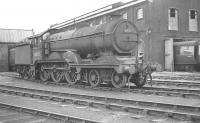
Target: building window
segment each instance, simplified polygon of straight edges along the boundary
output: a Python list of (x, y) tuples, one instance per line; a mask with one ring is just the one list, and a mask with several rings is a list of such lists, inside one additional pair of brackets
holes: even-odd
[(143, 12), (143, 8), (139, 8), (138, 10), (137, 8), (137, 17), (138, 21), (139, 19), (143, 19), (144, 13)]
[(178, 11), (174, 8), (170, 8), (168, 11), (168, 30), (173, 30), (177, 31), (178, 29)]
[(124, 19), (128, 19), (128, 15), (126, 11), (125, 13), (122, 14), (122, 18)]
[(190, 10), (189, 13), (189, 31), (194, 31), (198, 32), (198, 26), (197, 15), (197, 11), (195, 10)]

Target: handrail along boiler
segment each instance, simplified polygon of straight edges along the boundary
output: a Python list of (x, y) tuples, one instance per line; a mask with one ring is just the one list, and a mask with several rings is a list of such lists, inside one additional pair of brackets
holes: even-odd
[(94, 87), (104, 83), (112, 84), (114, 87), (119, 88), (123, 87), (129, 82), (135, 83), (136, 86), (141, 87), (146, 83), (147, 79), (147, 73), (143, 58), (143, 54), (138, 52), (138, 46), (141, 42), (139, 40), (139, 32), (136, 26), (132, 22), (122, 19), (117, 20), (113, 20), (109, 22), (94, 26), (89, 26), (81, 27), (76, 29), (52, 34), (48, 33), (44, 34), (41, 47), (37, 51), (33, 48), (31, 44), (17, 46), (15, 51), (17, 51), (15, 57), (21, 58), (20, 57), (22, 51), (28, 48), (30, 52), (26, 52), (26, 56), (31, 59), (28, 63), (24, 64), (19, 60), (16, 62), (17, 70), (23, 78), (24, 77), (28, 78), (32, 77), (40, 79), (43, 81), (46, 81), (50, 79), (56, 82), (65, 81), (71, 84), (75, 84), (81, 82), (85, 82), (89, 84)]

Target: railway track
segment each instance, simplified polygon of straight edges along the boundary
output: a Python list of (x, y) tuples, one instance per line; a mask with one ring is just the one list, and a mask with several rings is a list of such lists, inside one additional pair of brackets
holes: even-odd
[(51, 101), (55, 101), (55, 102), (80, 105), (89, 106), (97, 108), (104, 108), (112, 110), (121, 111), (132, 113), (149, 115), (154, 116), (165, 116), (169, 118), (172, 118), (181, 120), (185, 120), (200, 121), (200, 107), (196, 106), (182, 105), (175, 104), (163, 103), (149, 101), (143, 101), (126, 99), (122, 99), (109, 97), (101, 96), (89, 95), (79, 94), (67, 93), (63, 93), (56, 91), (51, 91), (34, 89), (18, 87), (10, 86), (2, 86), (1, 85), (0, 90), (1, 93), (5, 93), (10, 95), (14, 95), (33, 98)]
[(173, 75), (169, 76), (171, 75), (168, 76), (164, 75), (166, 76), (159, 75), (161, 76), (155, 75), (157, 76), (153, 76), (153, 79), (163, 79), (176, 80), (187, 80), (191, 81), (189, 80), (196, 81), (200, 80), (200, 75), (196, 76), (198, 75), (194, 76), (190, 75), (190, 76), (185, 75), (171, 76)]
[[(56, 113), (42, 110), (31, 108), (33, 107), (21, 106), (8, 104), (4, 103), (0, 103), (0, 109), (7, 110), (8, 110), (11, 112), (18, 112), (14, 115), (6, 114), (2, 116), (0, 111), (0, 122), (5, 123), (9, 122), (10, 123), (59, 123), (57, 122), (62, 123), (99, 123), (99, 121), (84, 119), (85, 118), (76, 117), (68, 115), (64, 115), (60, 113)], [(18, 114), (22, 114), (20, 116), (20, 118)], [(14, 117), (17, 116), (18, 116), (18, 118)], [(29, 121), (29, 120), (33, 120), (33, 121)], [(4, 119), (2, 118), (7, 117)], [(32, 117), (29, 116), (32, 115)], [(33, 119), (32, 118), (33, 116)]]
[(177, 72), (173, 72), (161, 71), (163, 72), (159, 72), (153, 73), (153, 76), (168, 76), (172, 77), (176, 76), (174, 77), (179, 76), (183, 76), (186, 77), (184, 76), (189, 77), (199, 77), (200, 73), (199, 75), (199, 72), (180, 72), (182, 71)]
[[(165, 96), (176, 97), (191, 98), (200, 99), (200, 90), (196, 89), (190, 89), (176, 88), (162, 87), (156, 86), (158, 87), (151, 87), (149, 86), (141, 88), (136, 88), (138, 87), (133, 86), (122, 88), (119, 89), (110, 87), (103, 85), (100, 87), (92, 87), (87, 85), (81, 84), (83, 85), (69, 85), (65, 83), (54, 83), (49, 81), (49, 82), (44, 83), (47, 85), (47, 84), (59, 86), (63, 86), (72, 88), (76, 88), (80, 89), (85, 88), (83, 89), (98, 90), (107, 91), (124, 92), (141, 93), (141, 94), (152, 95)], [(44, 84), (43, 82), (39, 81), (36, 82)]]
[[(176, 88), (172, 88), (172, 87), (168, 85), (172, 84), (174, 83), (171, 81), (169, 81), (169, 83), (170, 84), (166, 84), (168, 81), (162, 82), (164, 81), (156, 81), (158, 82), (153, 81), (153, 83), (157, 83), (156, 86), (152, 86), (149, 85), (142, 88), (138, 88), (134, 86), (130, 85), (129, 87), (121, 88), (120, 89), (114, 88), (107, 86), (102, 85), (101, 87), (93, 87), (89, 86), (86, 84), (69, 85), (66, 83), (56, 83), (49, 81), (45, 82), (45, 83), (39, 80), (30, 80), (27, 82), (35, 82), (47, 85), (52, 85), (66, 87), (82, 89), (84, 88), (85, 89), (95, 90), (108, 91), (125, 92), (139, 93), (147, 95), (153, 95), (164, 96), (175, 97), (179, 97), (195, 99), (200, 99), (200, 90), (196, 88), (186, 88), (182, 87)], [(7, 76), (12, 77), (13, 77), (17, 79), (24, 80), (26, 80), (18, 77), (20, 76), (9, 75)], [(185, 82), (180, 82), (180, 84), (184, 84), (184, 83), (188, 84)], [(197, 83), (197, 82), (193, 84), (199, 84), (200, 86), (200, 83)], [(158, 85), (166, 85), (164, 86), (157, 86)], [(163, 84), (158, 84), (158, 83), (162, 83)], [(188, 82), (188, 83), (192, 84), (189, 82)], [(148, 84), (150, 84), (149, 82)]]
[[(177, 87), (181, 87), (194, 88), (198, 88), (199, 90), (200, 86), (200, 82), (196, 81), (193, 81), (189, 80), (191, 81), (185, 80), (177, 80), (163, 79), (153, 79), (152, 84), (153, 85), (159, 85), (157, 86), (162, 85), (170, 86), (174, 87), (172, 86)], [(149, 85), (152, 83), (148, 83)]]
[[(149, 85), (153, 84), (152, 85), (162, 86), (164, 85), (172, 87), (183, 87), (192, 88), (196, 88), (200, 89), (200, 82), (195, 80), (191, 80), (191, 78), (189, 79), (184, 79), (182, 78), (181, 80), (181, 77), (177, 79), (172, 79), (174, 77), (171, 77), (171, 79), (169, 77), (161, 76), (163, 77), (156, 76), (152, 77), (154, 78), (151, 84), (149, 79), (147, 83)], [(18, 74), (14, 73), (10, 74), (11, 73), (7, 73), (5, 74), (0, 74), (2, 76), (6, 76), (13, 77), (19, 79), (23, 79), (21, 78), (20, 78)], [(197, 80), (200, 80), (200, 78), (199, 76)]]
[[(73, 88), (84, 89), (82, 88), (87, 89), (94, 90), (107, 91), (124, 92), (141, 93), (139, 94), (152, 95), (165, 96), (174, 97), (178, 97), (200, 99), (200, 90), (194, 89), (187, 89), (177, 88), (159, 87), (149, 87), (137, 88), (134, 86), (127, 87), (118, 89), (116, 88), (102, 86), (100, 87), (93, 87), (86, 85), (70, 85), (63, 83), (56, 83), (48, 82), (44, 84), (47, 84), (59, 86), (63, 86)], [(39, 81), (37, 81), (40, 83), (43, 83)]]
[(40, 115), (39, 116), (39, 112), (32, 111), (30, 110), (26, 110), (20, 107), (10, 106), (12, 105), (1, 104), (0, 102), (0, 122), (3, 123), (42, 123), (40, 122), (45, 123), (58, 123), (58, 122), (62, 123), (61, 121), (57, 119), (53, 119), (53, 118)]
[[(70, 116), (54, 113), (38, 110), (31, 109), (18, 106), (9, 105), (0, 103), (0, 108), (6, 110), (13, 110), (12, 111), (19, 112), (14, 115), (9, 116), (9, 114), (7, 114), (7, 119), (0, 119), (0, 123), (2, 120), (2, 123), (4, 122), (17, 123), (59, 123), (57, 122), (62, 123), (99, 123), (101, 122), (89, 120), (76, 117)], [(18, 114), (23, 114), (19, 116), (23, 118), (21, 118), (20, 119)], [(15, 118), (15, 116), (18, 116), (18, 118)], [(33, 116), (29, 116), (29, 114), (31, 115)]]
[[(188, 79), (185, 79), (181, 78), (181, 77), (177, 79), (173, 79), (173, 77), (167, 77), (163, 76), (159, 77), (160, 76), (156, 76), (152, 77), (154, 78), (152, 82), (153, 83), (150, 83), (149, 79), (147, 84), (149, 85), (153, 84), (151, 85), (156, 85), (160, 86), (164, 85), (172, 87), (183, 87), (192, 88), (196, 88), (200, 89), (200, 81), (199, 83), (200, 79), (200, 77), (198, 77), (198, 79), (199, 81), (194, 80), (190, 79), (192, 78)], [(5, 76), (13, 77), (19, 79), (23, 79), (21, 78), (20, 78), (18, 74), (14, 73), (7, 73), (5, 74), (0, 74), (0, 75)]]

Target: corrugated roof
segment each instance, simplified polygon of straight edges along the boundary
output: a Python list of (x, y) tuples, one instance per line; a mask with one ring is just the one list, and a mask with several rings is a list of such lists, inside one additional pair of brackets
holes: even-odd
[(34, 34), (33, 30), (16, 29), (6, 29), (0, 28), (0, 42), (18, 42), (22, 40), (27, 37), (32, 36)]

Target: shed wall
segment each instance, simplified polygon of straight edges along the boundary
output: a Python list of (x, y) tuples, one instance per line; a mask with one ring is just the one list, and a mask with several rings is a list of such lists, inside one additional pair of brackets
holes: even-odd
[(0, 44), (0, 72), (3, 72), (8, 71), (8, 45), (4, 44)]

